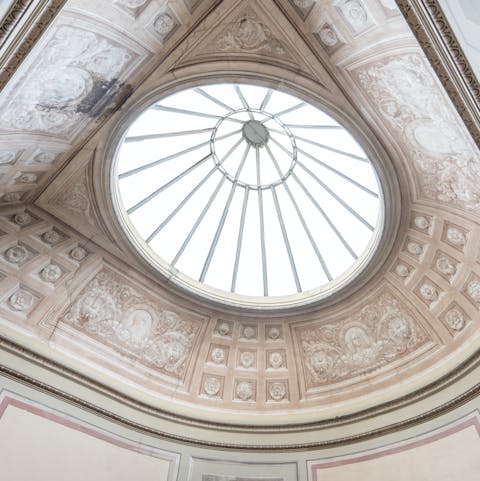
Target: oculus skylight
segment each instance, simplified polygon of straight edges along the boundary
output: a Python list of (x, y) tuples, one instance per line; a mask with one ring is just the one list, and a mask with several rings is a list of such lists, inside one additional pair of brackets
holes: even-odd
[(222, 293), (232, 298), (255, 297), (260, 304), (267, 298), (292, 298), (325, 292), (351, 279), (370, 256), (378, 240), (383, 218), (383, 200), (374, 167), (360, 146), (346, 129), (322, 110), (290, 94), (258, 85), (230, 84), (216, 84), (186, 89), (165, 97), (145, 110), (129, 127), (118, 150), (113, 175), (114, 189), (125, 230), (140, 251), (169, 279), (202, 292)]

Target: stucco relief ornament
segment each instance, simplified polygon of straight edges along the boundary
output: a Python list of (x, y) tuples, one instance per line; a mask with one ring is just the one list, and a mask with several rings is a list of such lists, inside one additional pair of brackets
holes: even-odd
[(478, 280), (473, 280), (468, 283), (467, 287), (467, 291), (469, 295), (475, 302), (480, 303), (480, 281)]
[(70, 251), (70, 257), (74, 260), (78, 262), (80, 262), (84, 260), (87, 256), (87, 252), (83, 247), (77, 246)]
[(410, 269), (404, 264), (398, 264), (395, 268), (395, 272), (398, 276), (403, 278), (408, 277), (410, 273)]
[(81, 28), (63, 25), (58, 28), (43, 49), (36, 63), (29, 72), (28, 76), (23, 78), (12, 87), (16, 91), (15, 99), (9, 101), (7, 106), (2, 104), (0, 122), (3, 127), (12, 130), (35, 131), (62, 134), (68, 137), (87, 117), (86, 112), (78, 108), (82, 101), (91, 93), (96, 81), (106, 83), (117, 77), (131, 57), (127, 50), (99, 35)]
[(20, 201), (24, 192), (9, 192), (5, 194), (4, 194), (2, 198), (3, 201), (6, 202), (16, 202)]
[(279, 339), (281, 335), (281, 331), (280, 328), (276, 327), (272, 327), (268, 328), (267, 336), (269, 339), (274, 341)]
[(279, 352), (275, 351), (275, 352), (270, 353), (268, 358), (269, 366), (270, 367), (274, 369), (279, 369), (279, 368), (283, 367), (284, 363), (283, 355)]
[(415, 256), (420, 256), (423, 252), (423, 246), (416, 242), (412, 241), (407, 243), (407, 251), (411, 254)]
[(22, 173), (16, 178), (17, 182), (22, 183), (34, 183), (37, 181), (38, 177), (35, 173), (27, 172), (23, 172), (25, 173)]
[(380, 296), (378, 300), (363, 308), (357, 316), (347, 318), (343, 321), (332, 324), (305, 326), (297, 330), (296, 334), (299, 338), (306, 376), (307, 388), (333, 382), (363, 374), (399, 358), (416, 349), (426, 340), (425, 332), (417, 325), (412, 317), (399, 301), (388, 292)]
[(59, 280), (62, 274), (62, 270), (58, 265), (54, 264), (50, 264), (41, 270), (40, 275), (41, 278), (46, 282), (50, 283), (54, 283)]
[(170, 33), (173, 29), (175, 27), (176, 23), (174, 19), (170, 14), (166, 13), (161, 13), (155, 20), (153, 24), (154, 29), (160, 36), (164, 37)]
[(12, 162), (15, 158), (16, 155), (15, 152), (6, 150), (8, 151), (0, 151), (0, 165), (8, 164)]
[(226, 359), (226, 353), (224, 349), (217, 347), (211, 351), (211, 360), (216, 364), (224, 364)]
[(245, 351), (240, 354), (240, 360), (241, 366), (247, 369), (253, 367), (253, 366), (255, 362), (255, 354), (249, 351)]
[(463, 314), (460, 310), (456, 308), (452, 308), (447, 312), (445, 316), (445, 320), (447, 324), (452, 330), (457, 331), (461, 331), (465, 326), (466, 322)]
[(15, 293), (11, 295), (8, 301), (9, 305), (15, 310), (20, 311), (25, 311), (29, 309), (33, 306), (34, 302), (34, 296), (27, 291), (22, 289), (18, 289)]
[(423, 283), (420, 287), (419, 291), (421, 296), (428, 302), (432, 302), (437, 300), (439, 296), (437, 289), (432, 285), (428, 283)]
[(42, 151), (35, 155), (34, 160), (36, 162), (44, 164), (49, 164), (53, 163), (56, 159), (58, 154), (52, 152)]
[(240, 19), (236, 22), (224, 33), (219, 36), (216, 41), (217, 47), (222, 51), (242, 50), (248, 52), (261, 52), (275, 54), (278, 56), (282, 56), (286, 54), (286, 50), (280, 42), (272, 36), (270, 29), (261, 22), (254, 11), (249, 9), (244, 14)]
[(480, 158), (477, 150), (465, 131), (450, 103), (446, 101), (445, 93), (440, 89), (429, 68), (422, 57), (416, 54), (406, 54), (401, 56), (396, 56), (380, 62), (375, 62), (360, 70), (359, 78), (365, 90), (374, 98), (381, 112), (410, 150), (410, 155), (419, 176), (420, 190), (425, 198), (456, 204), (472, 209), (480, 209), (480, 185), (478, 181), (480, 170)]
[(331, 25), (327, 24), (326, 24), (319, 30), (318, 34), (321, 41), (324, 45), (328, 47), (332, 47), (336, 45), (337, 44), (339, 40), (337, 34)]
[(350, 24), (354, 30), (361, 30), (367, 22), (367, 13), (361, 3), (357, 0), (349, 0), (342, 5), (340, 7), (346, 19)]
[(135, 17), (142, 11), (151, 0), (113, 0), (114, 5), (115, 4), (123, 10)]
[(120, 324), (117, 331), (117, 335), (124, 343), (129, 345), (136, 349), (144, 347), (148, 344), (147, 340), (150, 333), (153, 322), (153, 316), (148, 310), (141, 308), (135, 308), (126, 315), (122, 317)]
[(456, 274), (457, 266), (448, 258), (444, 256), (440, 256), (437, 260), (436, 262), (436, 266), (438, 270), (438, 271), (447, 276), (452, 276)]
[(10, 248), (6, 250), (5, 255), (6, 260), (11, 263), (14, 264), (20, 264), (24, 262), (28, 257), (28, 252), (26, 248), (22, 246), (18, 245)]
[(429, 228), (430, 224), (429, 220), (426, 217), (422, 216), (416, 216), (414, 219), (414, 223), (417, 228), (421, 230), (425, 230)]
[(120, 353), (154, 367), (166, 374), (179, 379), (184, 375), (187, 361), (193, 347), (193, 343), (200, 328), (200, 321), (196, 322), (182, 319), (174, 312), (163, 309), (128, 284), (126, 280), (104, 269), (86, 286), (63, 317), (63, 321), (73, 325), (78, 329), (112, 346)]
[(245, 326), (243, 327), (243, 331), (242, 333), (244, 338), (250, 340), (255, 339), (256, 335), (256, 329), (251, 326)]
[(237, 398), (243, 401), (247, 401), (252, 399), (254, 395), (254, 389), (252, 383), (247, 381), (242, 381), (237, 384), (236, 389), (236, 394)]
[(22, 227), (24, 227), (32, 223), (33, 219), (31, 215), (30, 214), (26, 212), (21, 212), (23, 213), (18, 213), (14, 215), (13, 219), (16, 224)]
[(276, 382), (269, 385), (269, 392), (271, 399), (278, 402), (284, 399), (287, 393), (286, 387), (284, 383)]
[(216, 332), (221, 336), (229, 336), (231, 332), (231, 328), (229, 323), (225, 322), (221, 322), (217, 325)]
[(449, 227), (446, 232), (446, 237), (447, 241), (456, 246), (461, 247), (465, 246), (466, 242), (466, 237), (464, 233), (458, 229), (454, 227)]
[(66, 208), (78, 214), (85, 215), (89, 214), (90, 207), (90, 203), (87, 189), (85, 185), (81, 183), (77, 183), (61, 196), (57, 203), (61, 206)]
[(204, 393), (212, 397), (219, 395), (221, 388), (221, 383), (219, 379), (218, 378), (209, 376), (205, 378), (203, 386)]
[(52, 229), (53, 230), (47, 231), (41, 235), (42, 240), (46, 243), (52, 245), (58, 244), (62, 239), (62, 237), (57, 231)]

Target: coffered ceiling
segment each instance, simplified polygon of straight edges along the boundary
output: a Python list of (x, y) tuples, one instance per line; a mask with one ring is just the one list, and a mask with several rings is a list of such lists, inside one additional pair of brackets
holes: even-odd
[[(454, 370), (478, 349), (480, 338), (480, 155), (469, 132), (394, 0), (190, 0), (108, 0), (69, 0), (63, 5), (59, 2), (17, 2), (23, 34), (7, 23), (1, 52), (6, 82), (0, 96), (0, 323), (3, 336), (98, 382), (160, 408), (192, 418), (242, 425), (246, 411), (252, 414), (248, 424), (292, 424), (353, 413), (406, 397)], [(293, 310), (255, 311), (199, 299), (170, 285), (133, 250), (116, 219), (110, 194), (110, 163), (125, 126), (149, 103), (182, 87), (217, 81), (255, 81), (294, 93), (325, 106), (350, 128), (378, 165), (388, 209), (382, 244), (368, 269), (356, 282), (323, 303)], [(35, 27), (27, 21), (39, 15), (40, 5), (53, 18), (17, 66), (7, 47), (30, 37)]]

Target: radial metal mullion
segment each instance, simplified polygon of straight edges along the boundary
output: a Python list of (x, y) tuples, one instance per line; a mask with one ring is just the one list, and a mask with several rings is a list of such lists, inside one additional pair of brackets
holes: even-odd
[(144, 170), (155, 167), (155, 166), (167, 161), (172, 160), (181, 156), (199, 149), (205, 146), (210, 144), (210, 140), (208, 140), (184, 150), (168, 156), (163, 158), (144, 165), (123, 173), (119, 174), (119, 179), (122, 179), (138, 173)]
[[(264, 214), (263, 197), (262, 189), (259, 188), (258, 191), (259, 214), (260, 226), (261, 246), (262, 262), (263, 286), (264, 296), (268, 296), (268, 286), (267, 263), (266, 259), (265, 236)], [(261, 184), (260, 157), (259, 147), (256, 147), (256, 163), (257, 181), (257, 185), (260, 186)]]
[(227, 177), (223, 176), (217, 186), (201, 213), (197, 220), (190, 231), (176, 255), (171, 263), (172, 268), (176, 264), (181, 256), (185, 250), (188, 244), (202, 221), (216, 197)]
[(301, 287), (292, 252), (286, 229), (281, 211), (278, 200), (275, 187), (271, 185), (270, 189), (272, 193), (276, 210), (282, 233), (283, 238), (289, 259), (290, 264), (292, 272), (295, 282), (298, 294), (301, 292)]
[(225, 206), (213, 240), (200, 276), (199, 281), (203, 282), (207, 274), (209, 268), (217, 245), (222, 232), (229, 209), (235, 192), (240, 174), (243, 168), (250, 149), (250, 145), (248, 143), (232, 184), (231, 190)]
[[(314, 250), (325, 273), (329, 281), (333, 279), (316, 243), (313, 237), (302, 214), (298, 205), (287, 183), (283, 181), (283, 185), (295, 209), (298, 216)], [(267, 144), (266, 147), (267, 151), (279, 175), (282, 175), (281, 170), (276, 159)]]
[[(125, 178), (140, 172), (147, 169), (152, 168), (160, 164), (174, 159), (199, 149), (211, 143), (211, 139), (202, 143), (188, 148), (184, 150), (155, 161), (136, 168), (118, 175), (119, 179)], [(216, 138), (217, 141), (230, 137), (240, 132), (241, 129), (235, 131)]]
[[(292, 153), (287, 150), (283, 145), (271, 136), (270, 135), (270, 139), (280, 148), (289, 156), (293, 155), (292, 154)], [(271, 130), (270, 128), (269, 130)]]
[[(273, 115), (274, 119), (276, 117), (279, 117), (298, 109), (303, 107), (308, 104), (304, 103), (306, 102), (302, 102), (300, 103), (295, 105), (289, 108), (279, 112)], [(270, 120), (274, 120), (273, 119), (269, 117), (269, 118), (263, 120), (260, 122), (264, 123)]]
[(259, 110), (263, 111), (266, 107), (272, 96), (274, 90), (270, 89), (269, 88), (262, 102)]
[(349, 157), (355, 160), (358, 160), (364, 162), (370, 162), (367, 158), (355, 155), (345, 151), (328, 146), (297, 135), (295, 137), (296, 139), (316, 146), (329, 151), (342, 155)]
[(301, 162), (297, 158), (297, 163), (319, 183), (322, 187), (324, 189), (338, 202), (349, 212), (358, 220), (373, 232), (375, 228), (359, 214), (353, 209), (344, 201), (331, 189), (309, 169)]
[(165, 106), (156, 104), (150, 108), (156, 110), (169, 112), (182, 114), (199, 117), (211, 118), (219, 120), (221, 119), (243, 124), (243, 121), (229, 117), (225, 117), (217, 115), (183, 109)]
[(333, 223), (330, 218), (318, 203), (303, 183), (293, 171), (292, 176), (296, 181), (310, 200), (320, 213), (330, 227), (335, 233), (344, 246), (350, 254), (355, 260), (358, 259), (358, 255), (354, 251)]
[(127, 210), (127, 214), (131, 214), (140, 208), (144, 205), (149, 202), (163, 191), (165, 190), (187, 175), (195, 169), (212, 156), (210, 152), (208, 155), (201, 159), (191, 166), (179, 174), (171, 180), (162, 186), (133, 206)]
[(373, 197), (378, 198), (378, 194), (372, 191), (358, 182), (334, 168), (325, 163), (303, 150), (297, 147), (298, 152), (300, 152), (304, 155), (325, 168), (331, 171), (342, 178), (346, 180), (357, 187)]
[(235, 292), (239, 263), (240, 258), (243, 239), (243, 235), (245, 223), (246, 213), (250, 188), (247, 186), (245, 189), (244, 198), (239, 228), (239, 232), (237, 242), (236, 254), (234, 268), (232, 276), (231, 293)]
[(310, 125), (304, 124), (306, 125), (300, 124), (285, 124), (284, 123), (285, 127), (292, 128), (312, 129), (327, 130), (342, 130), (343, 128), (342, 126), (338, 125)]
[(152, 134), (136, 136), (126, 137), (124, 141), (125, 143), (129, 143), (141, 141), (146, 140), (152, 140), (156, 139), (173, 137), (180, 136), (197, 134), (210, 132), (214, 130), (213, 126), (212, 128), (208, 128), (184, 131), (163, 133)]
[[(342, 155), (349, 157), (355, 160), (358, 160), (364, 162), (370, 162), (367, 158), (359, 156), (331, 147), (319, 143), (302, 137), (295, 135), (295, 139), (306, 142), (326, 150)], [(286, 136), (290, 135), (286, 132), (272, 128), (269, 128), (269, 131)]]
[(209, 94), (202, 89), (200, 88), (195, 88), (194, 91), (199, 94), (218, 105), (229, 111), (233, 111), (234, 109), (222, 102), (218, 99)]
[(244, 108), (246, 109), (250, 119), (254, 121), (254, 117), (246, 100), (239, 86), (235, 84), (234, 88)]
[(284, 177), (283, 176), (283, 174), (277, 161), (268, 145), (266, 143), (265, 147), (269, 155), (269, 156), (273, 163), (276, 170), (279, 175), (280, 178)]
[(217, 170), (217, 166), (214, 166), (206, 176), (196, 185), (194, 189), (189, 192), (180, 203), (168, 216), (150, 235), (146, 240), (147, 244), (151, 242), (158, 234), (173, 218), (190, 199), (207, 181), (213, 174)]

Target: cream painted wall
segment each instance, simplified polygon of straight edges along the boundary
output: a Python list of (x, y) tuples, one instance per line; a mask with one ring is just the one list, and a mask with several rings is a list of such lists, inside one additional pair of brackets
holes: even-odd
[[(43, 384), (57, 387), (66, 394), (70, 391), (111, 413), (115, 417), (100, 416), (94, 412), (14, 377), (0, 374), (0, 480), (5, 481), (226, 481), (266, 481), (270, 478), (288, 481), (477, 481), (480, 470), (480, 438), (475, 429), (479, 426), (480, 397), (466, 399), (455, 408), (425, 422), (394, 430), (387, 434), (350, 443), (339, 442), (310, 448), (272, 450), (208, 447), (196, 442), (176, 441), (152, 432), (162, 432), (168, 421), (137, 410), (50, 372)], [(377, 423), (388, 426), (405, 416), (414, 418), (421, 412), (429, 411), (459, 394), (468, 392), (472, 384), (478, 384), (479, 374), (478, 368), (435, 394), (404, 408), (408, 411), (402, 414), (401, 410), (335, 428), (299, 433), (304, 442), (321, 442), (342, 438), (356, 429), (355, 425), (362, 425), (364, 430), (372, 430)], [(232, 441), (232, 435), (241, 439), (241, 433), (229, 433), (213, 428), (203, 431), (205, 441), (210, 437), (218, 443)], [(178, 435), (194, 437), (200, 433), (195, 427), (176, 423)], [(40, 374), (41, 369), (16, 358), (16, 368), (28, 367), (28, 374)], [(278, 433), (271, 441), (283, 446), (295, 433)], [(0, 348), (0, 371), (8, 371), (9, 355)], [(115, 416), (140, 425), (146, 429), (134, 429), (126, 423), (116, 420)], [(256, 446), (266, 434), (252, 432), (252, 441)], [(357, 462), (367, 455), (369, 461)]]
[[(43, 481), (83, 481), (87, 480), (102, 481), (130, 481), (134, 480), (149, 481), (168, 481), (170, 461), (134, 451), (97, 438), (92, 435), (13, 406), (9, 405), (4, 412), (0, 422), (0, 479), (7, 481), (24, 481), (28, 480)], [(141, 448), (141, 446), (132, 446), (132, 448)]]
[(313, 481), (348, 481), (357, 480), (380, 481), (478, 481), (480, 477), (480, 434), (477, 427), (471, 425), (460, 431), (439, 439), (419, 446), (411, 447), (407, 444), (403, 446), (405, 450), (391, 454), (386, 451), (376, 453), (378, 457), (362, 461), (354, 458), (345, 460), (346, 464), (324, 468), (312, 468), (317, 477), (313, 476)]

